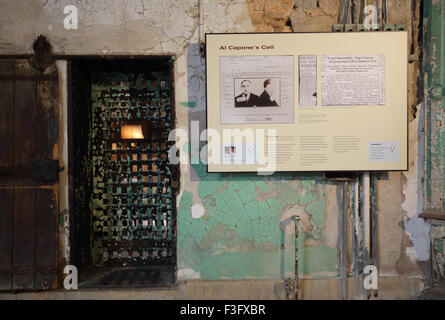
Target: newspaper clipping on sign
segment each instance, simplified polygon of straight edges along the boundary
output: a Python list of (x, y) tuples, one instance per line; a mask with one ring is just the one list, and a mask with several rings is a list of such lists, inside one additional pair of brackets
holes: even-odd
[(317, 105), (317, 55), (301, 55), (298, 57), (299, 61), (299, 107), (313, 107)]
[(373, 55), (322, 55), (322, 106), (374, 106), (385, 105), (385, 56), (382, 53)]

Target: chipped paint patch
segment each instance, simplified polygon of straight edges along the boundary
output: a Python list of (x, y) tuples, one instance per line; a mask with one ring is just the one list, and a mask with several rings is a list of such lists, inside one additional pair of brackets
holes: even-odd
[(407, 256), (411, 261), (412, 262), (416, 262), (417, 258), (417, 256), (416, 251), (414, 247), (406, 247), (405, 252)]
[(184, 106), (184, 107), (191, 108), (195, 108), (196, 104), (196, 102), (180, 102), (180, 104)]
[(191, 207), (191, 212), (192, 216), (194, 219), (198, 219), (205, 215), (204, 207), (200, 204), (196, 204)]
[(200, 273), (190, 268), (182, 268), (177, 270), (177, 276), (178, 280), (192, 280), (201, 279), (201, 277)]
[(421, 197), (423, 192), (422, 187), (424, 186), (419, 182), (423, 177), (419, 171), (418, 161), (419, 147), (417, 136), (419, 131), (419, 117), (417, 117), (409, 123), (409, 139), (410, 143), (409, 150), (409, 157), (410, 161), (409, 166), (409, 171), (403, 173), (405, 180), (402, 191), (404, 197), (404, 201), (402, 204), (402, 209), (406, 212), (407, 218), (405, 218), (403, 224), (405, 229), (409, 236), (414, 247), (407, 247), (405, 250), (407, 254), (410, 253), (409, 259), (413, 261), (413, 257), (421, 261), (425, 261), (429, 259), (430, 246), (429, 231), (429, 225), (422, 219), (418, 217), (424, 207), (419, 202), (419, 196)]
[[(310, 276), (313, 272), (318, 273), (323, 272), (336, 272), (336, 255), (336, 249), (327, 247), (325, 241), (326, 224), (325, 183), (320, 180), (295, 180), (292, 176), (280, 174), (272, 177), (260, 177), (248, 174), (208, 174), (204, 165), (192, 165), (198, 176), (198, 197), (194, 196), (188, 191), (184, 191), (180, 200), (178, 216), (178, 260), (180, 268), (191, 268), (200, 274), (202, 279), (280, 278), (283, 274), (290, 275), (294, 274), (295, 261), (294, 257), (295, 247), (294, 235), (295, 229), (292, 216), (300, 217), (301, 229), (299, 239), (299, 250), (302, 254), (306, 265), (301, 271)], [(282, 243), (286, 244), (283, 254), (280, 248)], [(310, 248), (305, 249), (306, 243), (311, 244)], [(299, 201), (303, 196), (308, 201)], [(202, 217), (201, 207), (205, 213)]]
[(324, 200), (318, 200), (313, 202), (307, 206), (306, 210), (308, 213), (312, 218), (316, 225), (320, 228), (324, 228), (326, 219), (326, 204)]

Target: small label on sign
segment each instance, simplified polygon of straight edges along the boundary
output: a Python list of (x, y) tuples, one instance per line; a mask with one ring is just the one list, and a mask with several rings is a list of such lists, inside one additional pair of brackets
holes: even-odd
[(369, 142), (369, 162), (397, 162), (399, 158), (399, 147), (398, 142), (384, 141), (385, 142)]
[(222, 152), (223, 158), (223, 164), (253, 164), (257, 163), (256, 147), (254, 143), (235, 143), (233, 144), (224, 144)]

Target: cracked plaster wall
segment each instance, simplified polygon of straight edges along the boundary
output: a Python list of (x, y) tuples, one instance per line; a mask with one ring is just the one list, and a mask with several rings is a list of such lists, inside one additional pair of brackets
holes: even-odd
[[(331, 31), (331, 24), (337, 23), (339, 0), (299, 1), (296, 9), (294, 0), (206, 0), (201, 2), (202, 27), (198, 28), (198, 2), (189, 0), (129, 0), (124, 2), (117, 0), (58, 0), (18, 1), (0, 0), (0, 54), (28, 54), (32, 52), (32, 43), (39, 34), (44, 34), (52, 44), (56, 54), (83, 55), (121, 54), (136, 55), (175, 55), (175, 92), (177, 127), (188, 131), (192, 120), (198, 120), (201, 128), (205, 128), (205, 82), (204, 62), (199, 56), (197, 42), (205, 32), (307, 32)], [(294, 271), (294, 258), (293, 223), (282, 223), (295, 214), (301, 216), (300, 235), (297, 244), (300, 254), (299, 272), (308, 277), (336, 277), (338, 272), (337, 259), (338, 210), (336, 203), (336, 186), (324, 182), (320, 176), (277, 174), (273, 176), (206, 174), (204, 165), (181, 164), (181, 191), (178, 198), (178, 279), (228, 279), (273, 278), (292, 275)], [(378, 192), (379, 218), (379, 259), (382, 276), (423, 276), (415, 262), (429, 258), (425, 237), (426, 227), (417, 218), (420, 205), (418, 199), (420, 174), (416, 169), (418, 165), (417, 134), (410, 134), (410, 171), (389, 173), (387, 180), (380, 180)], [(409, 85), (410, 131), (417, 133), (416, 109), (421, 108), (417, 101), (418, 47), (410, 54)], [(390, 0), (390, 23), (406, 22), (411, 35), (409, 1)], [(63, 26), (63, 7), (70, 3), (79, 8), (79, 30), (65, 30)], [(284, 242), (286, 250), (280, 251), (280, 245)], [(415, 37), (418, 20), (414, 22)], [(182, 151), (191, 149), (186, 145)]]

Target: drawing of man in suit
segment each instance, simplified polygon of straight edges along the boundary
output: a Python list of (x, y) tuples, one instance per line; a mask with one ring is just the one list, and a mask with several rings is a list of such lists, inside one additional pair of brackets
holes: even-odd
[(271, 81), (272, 80), (268, 79), (263, 82), (264, 90), (260, 96), (259, 97), (259, 106), (278, 106), (277, 102), (276, 102), (275, 98), (270, 98), (274, 95), (273, 94), (270, 83)]
[(239, 95), (235, 97), (235, 107), (254, 107), (258, 106), (259, 102), (259, 96), (256, 95), (250, 92), (250, 88), (251, 82), (250, 80), (243, 80), (241, 83), (241, 87), (242, 93)]

